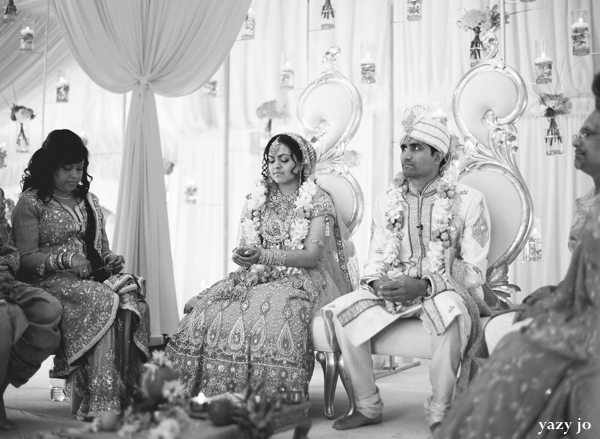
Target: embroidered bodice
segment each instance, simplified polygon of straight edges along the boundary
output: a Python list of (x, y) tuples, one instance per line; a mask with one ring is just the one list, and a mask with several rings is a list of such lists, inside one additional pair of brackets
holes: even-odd
[(278, 189), (270, 190), (264, 209), (261, 215), (261, 243), (264, 248), (280, 249), (284, 248), (284, 241), (290, 237), (290, 227), (293, 220), (295, 201), (298, 195), (298, 190), (287, 196), (282, 194)]
[[(294, 212), (295, 202), (298, 196), (298, 191), (286, 196), (282, 194), (278, 189), (272, 189), (268, 194), (264, 209), (261, 213), (261, 243), (264, 248), (277, 249), (285, 249), (284, 242), (290, 238), (290, 229), (294, 216)], [(322, 191), (318, 190), (313, 199), (313, 208), (310, 219), (325, 215), (335, 216), (335, 211), (331, 198)]]

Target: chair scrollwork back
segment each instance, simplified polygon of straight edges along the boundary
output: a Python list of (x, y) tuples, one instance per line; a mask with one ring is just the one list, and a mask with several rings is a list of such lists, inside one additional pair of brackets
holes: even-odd
[(491, 223), (491, 241), (486, 284), (484, 291), (488, 304), (495, 308), (506, 308), (515, 292), (520, 291), (517, 286), (508, 283), (508, 265), (513, 262), (525, 245), (533, 226), (533, 204), (531, 196), (517, 166), (516, 153), (517, 130), (515, 125), (525, 110), (527, 103), (527, 93), (524, 81), (514, 69), (497, 59), (491, 59), (483, 62), (465, 74), (455, 89), (452, 106), (453, 117), (460, 132), (472, 146), (467, 157), (460, 163), (460, 178), (462, 182), (483, 192), (490, 211)]
[(319, 184), (332, 195), (347, 227), (351, 233), (360, 225), (364, 211), (364, 199), (362, 191), (356, 179), (350, 174), (346, 159), (346, 148), (356, 132), (362, 116), (362, 100), (355, 86), (335, 68), (336, 57), (341, 53), (339, 47), (335, 46), (327, 51), (323, 58), (323, 64), (325, 68), (303, 92), (298, 103), (298, 120), (302, 130), (317, 152), (316, 178)]

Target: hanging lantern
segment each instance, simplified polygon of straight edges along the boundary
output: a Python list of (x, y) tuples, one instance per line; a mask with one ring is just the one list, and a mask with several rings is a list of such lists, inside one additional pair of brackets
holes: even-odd
[(280, 78), (280, 89), (294, 89), (294, 69), (291, 61), (292, 57), (292, 53), (288, 52), (282, 52), (281, 55)]
[(3, 143), (0, 143), (0, 168), (3, 168), (7, 166), (6, 163), (7, 151), (5, 142), (1, 142)]
[(3, 23), (14, 23), (16, 20), (17, 9), (15, 5), (14, 4), (13, 0), (8, 0), (6, 5), (4, 8)]
[(573, 23), (571, 27), (572, 32), (573, 56), (585, 56), (589, 55), (591, 51), (589, 39), (590, 37), (590, 30), (587, 21), (587, 10), (580, 9), (571, 12), (572, 21)]
[(23, 19), (22, 22), (20, 37), (20, 51), (23, 53), (31, 53), (34, 48), (34, 19)]
[(57, 73), (56, 98), (56, 103), (65, 103), (69, 101), (70, 81), (69, 82), (68, 72), (59, 69)]
[(193, 179), (189, 179), (187, 186), (184, 193), (184, 201), (189, 204), (196, 204), (197, 200), (197, 187)]
[(375, 74), (376, 70), (376, 67), (374, 59), (374, 44), (370, 43), (361, 44), (361, 82), (365, 83), (370, 84), (376, 83), (376, 78)]
[(527, 241), (523, 251), (523, 262), (536, 262), (542, 260), (542, 238), (540, 226), (540, 222), (539, 218), (535, 217), (534, 220), (534, 226), (532, 230), (531, 234)]
[(244, 40), (255, 39), (255, 15), (254, 11), (250, 8), (243, 23), (241, 33), (241, 39)]
[(204, 84), (203, 88), (203, 92), (204, 96), (211, 97), (215, 97), (217, 94), (217, 79), (213, 79)]
[(535, 69), (535, 84), (546, 84), (552, 82), (552, 75), (553, 61), (548, 55), (548, 41), (544, 39), (539, 39), (535, 41), (536, 50)]
[(431, 115), (432, 119), (433, 119), (442, 124), (445, 126), (447, 125), (447, 114), (443, 111), (441, 107), (438, 107)]
[(335, 12), (331, 0), (324, 0), (324, 1), (321, 13), (321, 30), (334, 29), (335, 27)]
[(407, 0), (407, 21), (420, 21), (422, 18), (422, 4), (423, 0)]

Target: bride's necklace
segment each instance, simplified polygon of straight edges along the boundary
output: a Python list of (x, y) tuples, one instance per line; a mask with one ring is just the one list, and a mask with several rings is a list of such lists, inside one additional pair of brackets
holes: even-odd
[(68, 200), (72, 198), (73, 197), (73, 193), (67, 197), (63, 197), (59, 196), (54, 193), (53, 192), (53, 196), (59, 199), (64, 200)]

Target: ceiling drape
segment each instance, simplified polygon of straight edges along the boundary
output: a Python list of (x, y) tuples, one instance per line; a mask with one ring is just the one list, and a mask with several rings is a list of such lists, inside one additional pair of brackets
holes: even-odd
[(69, 2), (50, 0), (66, 42), (76, 61), (91, 79), (103, 88), (115, 93), (133, 92), (129, 112), (122, 158), (113, 247), (116, 252), (125, 255), (126, 269), (142, 276), (147, 280), (147, 299), (150, 308), (152, 333), (171, 333), (178, 324), (177, 304), (167, 217), (159, 127), (154, 93), (166, 96), (180, 96), (192, 93), (204, 84), (216, 71), (228, 55), (250, 5), (250, 0), (209, 1), (179, 0), (173, 2), (144, 0), (97, 0), (93, 2)]

